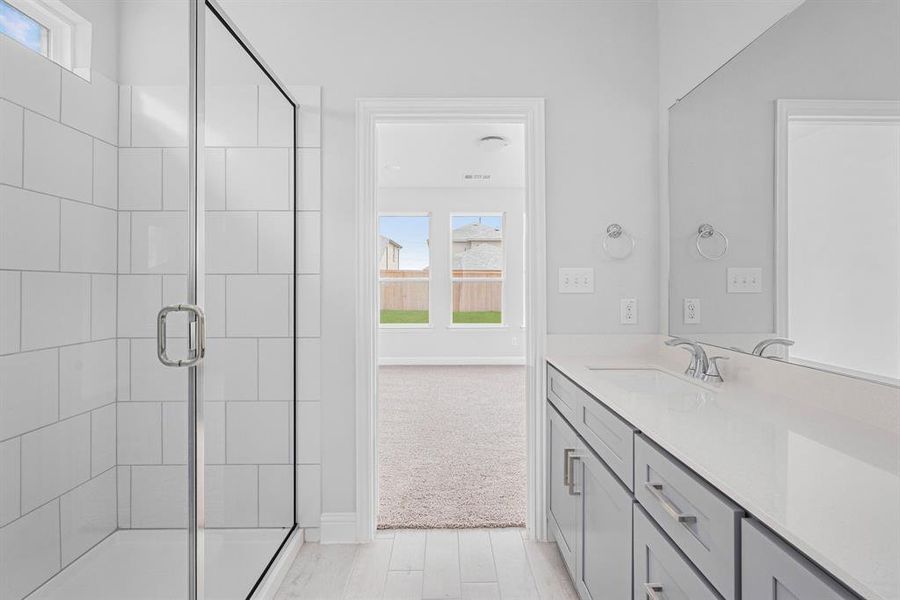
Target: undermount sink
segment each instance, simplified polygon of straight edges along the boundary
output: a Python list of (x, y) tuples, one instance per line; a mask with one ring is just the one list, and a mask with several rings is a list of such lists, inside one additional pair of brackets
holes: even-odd
[(628, 392), (640, 394), (649, 394), (673, 397), (684, 396), (695, 397), (699, 394), (707, 393), (705, 389), (662, 371), (655, 369), (621, 369), (588, 367), (588, 369), (606, 382)]

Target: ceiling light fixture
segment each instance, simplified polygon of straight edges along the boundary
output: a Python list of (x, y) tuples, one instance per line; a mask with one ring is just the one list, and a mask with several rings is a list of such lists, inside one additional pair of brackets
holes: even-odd
[(506, 137), (495, 135), (491, 135), (480, 138), (479, 144), (483, 150), (490, 152), (494, 152), (502, 150), (510, 145), (510, 141)]

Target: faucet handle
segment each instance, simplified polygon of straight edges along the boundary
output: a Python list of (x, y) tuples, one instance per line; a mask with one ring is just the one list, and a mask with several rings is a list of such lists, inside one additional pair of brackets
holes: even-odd
[(708, 358), (708, 367), (706, 373), (704, 373), (702, 379), (707, 382), (712, 381), (723, 382), (724, 380), (721, 374), (718, 363), (719, 360), (729, 360), (729, 357), (721, 356), (713, 356)]

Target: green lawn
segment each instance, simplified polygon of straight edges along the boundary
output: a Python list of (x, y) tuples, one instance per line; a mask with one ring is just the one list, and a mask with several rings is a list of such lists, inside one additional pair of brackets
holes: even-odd
[(392, 310), (381, 310), (380, 322), (384, 324), (428, 324), (428, 311), (414, 311)]
[(479, 312), (453, 312), (453, 323), (460, 324), (460, 323), (467, 324), (473, 323), (476, 324), (500, 324), (502, 321), (500, 311), (483, 311)]
[[(383, 324), (427, 324), (429, 321), (429, 312), (427, 311), (381, 310), (380, 322)], [(456, 324), (500, 324), (502, 321), (500, 311), (483, 311), (481, 312), (454, 312), (452, 322)]]

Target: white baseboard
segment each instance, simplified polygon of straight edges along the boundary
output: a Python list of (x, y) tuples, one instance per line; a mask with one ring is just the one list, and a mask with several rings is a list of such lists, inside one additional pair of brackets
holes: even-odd
[(354, 512), (346, 512), (344, 513), (325, 513), (321, 514), (320, 541), (323, 544), (357, 543), (357, 514)]
[(320, 528), (304, 528), (304, 541), (310, 543), (316, 543), (320, 542)]
[(475, 365), (479, 366), (484, 365), (526, 365), (526, 360), (524, 356), (500, 356), (496, 357), (379, 357), (378, 362), (380, 366), (395, 366), (399, 365), (414, 366), (458, 366)]
[(291, 535), (286, 542), (278, 557), (268, 570), (265, 577), (252, 595), (252, 600), (269, 600), (274, 598), (296, 557), (304, 541), (304, 529), (297, 528)]

